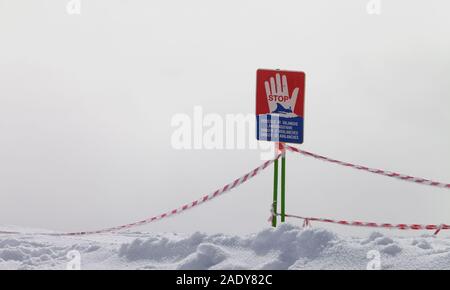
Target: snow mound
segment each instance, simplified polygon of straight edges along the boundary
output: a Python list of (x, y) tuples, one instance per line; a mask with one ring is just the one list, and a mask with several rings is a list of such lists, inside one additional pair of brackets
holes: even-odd
[(123, 256), (132, 261), (134, 260), (147, 259), (160, 260), (164, 259), (185, 257), (193, 252), (201, 242), (205, 240), (206, 235), (197, 232), (185, 238), (175, 239), (169, 239), (168, 237), (162, 236), (151, 237), (147, 239), (143, 239), (139, 238), (130, 243), (123, 244), (120, 248), (119, 255)]
[(228, 255), (222, 248), (210, 243), (201, 243), (197, 248), (195, 252), (184, 259), (180, 263), (177, 267), (178, 269), (187, 270), (192, 269), (196, 270), (203, 269), (208, 269), (219, 264), (227, 259)]
[(268, 228), (252, 235), (240, 236), (221, 234), (209, 235), (197, 232), (189, 235), (170, 233), (161, 234), (129, 232), (118, 234), (77, 237), (57, 237), (33, 235), (0, 235), (0, 269), (65, 269), (72, 258), (67, 253), (75, 251), (80, 255), (81, 269), (266, 269), (360, 269), (373, 268), (375, 264), (381, 269), (450, 269), (450, 239), (425, 235), (412, 238), (391, 236), (397, 232), (385, 232), (392, 235), (375, 232), (364, 238), (343, 238), (328, 230), (319, 228), (305, 229), (289, 224), (283, 224), (276, 228)]
[[(320, 255), (323, 250), (332, 245), (336, 238), (335, 234), (322, 229), (303, 230), (290, 224), (284, 224), (275, 229), (270, 228), (245, 238), (220, 234), (209, 236), (199, 233), (180, 239), (169, 239), (163, 236), (152, 237), (145, 239), (138, 238), (130, 243), (125, 243), (120, 247), (119, 256), (124, 257), (129, 261), (145, 260), (154, 261), (168, 261), (179, 265), (175, 268), (184, 269), (196, 269), (223, 268), (226, 264), (230, 265), (229, 259), (233, 259), (233, 255), (226, 252), (235, 252), (244, 249), (254, 261), (261, 257), (271, 257), (268, 263), (264, 263), (257, 268), (268, 269), (286, 269), (300, 258), (307, 258), (312, 259)], [(238, 267), (250, 269), (255, 266), (251, 264), (245, 265), (241, 263)]]

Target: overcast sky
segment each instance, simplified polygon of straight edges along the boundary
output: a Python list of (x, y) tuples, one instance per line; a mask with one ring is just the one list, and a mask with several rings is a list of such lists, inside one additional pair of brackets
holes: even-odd
[[(204, 113), (254, 113), (256, 68), (276, 68), (305, 71), (306, 75), (305, 149), (342, 160), (434, 179), (450, 182), (450, 2), (443, 0), (381, 0), (381, 15), (368, 15), (365, 0), (227, 1), (155, 1), (81, 0), (81, 15), (67, 15), (65, 0), (0, 0), (0, 224), (61, 230), (89, 230), (135, 221), (179, 206), (218, 188), (261, 163), (259, 150), (174, 150), (171, 145), (171, 119), (177, 112), (192, 115), (195, 104), (202, 106)], [(288, 153), (287, 159), (287, 210), (292, 214), (386, 222), (425, 223), (450, 223), (450, 191), (416, 185), (338, 167)], [(245, 233), (257, 231), (266, 226), (272, 194), (272, 168), (253, 180), (217, 200), (176, 218), (146, 226), (140, 230), (189, 232), (196, 231)], [(351, 233), (350, 229), (338, 227), (338, 233)]]

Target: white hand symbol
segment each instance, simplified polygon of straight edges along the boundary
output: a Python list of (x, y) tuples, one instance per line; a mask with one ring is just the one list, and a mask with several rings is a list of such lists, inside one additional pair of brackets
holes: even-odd
[(281, 103), (286, 109), (290, 109), (293, 113), (294, 111), (296, 102), (299, 90), (299, 88), (295, 88), (292, 93), (292, 97), (289, 97), (289, 93), (287, 79), (286, 75), (281, 76), (277, 72), (276, 77), (276, 81), (272, 76), (270, 79), (270, 85), (269, 81), (265, 81), (265, 87), (267, 99), (269, 107), (271, 113), (275, 111), (277, 107), (277, 103)]

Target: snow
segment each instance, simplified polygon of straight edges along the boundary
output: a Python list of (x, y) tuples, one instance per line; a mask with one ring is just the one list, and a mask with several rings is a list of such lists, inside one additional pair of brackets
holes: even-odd
[(396, 231), (375, 232), (366, 237), (342, 237), (329, 230), (318, 228), (304, 229), (291, 224), (283, 224), (275, 229), (267, 228), (251, 235), (237, 236), (222, 234), (210, 235), (198, 232), (190, 234), (130, 232), (79, 237), (59, 237), (30, 234), (18, 235), (0, 234), (0, 269), (65, 269), (71, 258), (67, 253), (75, 251), (80, 253), (81, 269), (366, 269), (378, 256), (381, 269), (450, 269), (450, 239), (443, 236), (421, 235), (414, 237), (395, 237)]

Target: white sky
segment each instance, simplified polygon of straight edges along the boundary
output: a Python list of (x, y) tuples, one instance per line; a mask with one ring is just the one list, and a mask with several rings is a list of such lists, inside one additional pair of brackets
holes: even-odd
[[(194, 105), (202, 105), (205, 113), (254, 113), (255, 69), (262, 67), (305, 71), (307, 75), (305, 137), (303, 148), (338, 159), (429, 178), (450, 182), (450, 83), (450, 1), (382, 0), (381, 15), (367, 15), (365, 0), (324, 1), (206, 1), (154, 1), (82, 0), (82, 15), (68, 15), (65, 10), (66, 0), (0, 0), (0, 223), (60, 230), (81, 230), (101, 228), (133, 221), (177, 207), (221, 186), (260, 164), (258, 150), (198, 151), (175, 151), (170, 144), (172, 116), (177, 113), (192, 114)], [(287, 209), (293, 214), (387, 222), (428, 223), (450, 223), (450, 192), (370, 175), (289, 154), (287, 162)], [(272, 195), (272, 169), (216, 201), (178, 217), (141, 228), (150, 231), (254, 232), (265, 226)], [(338, 227), (340, 233), (349, 233), (351, 229)]]

